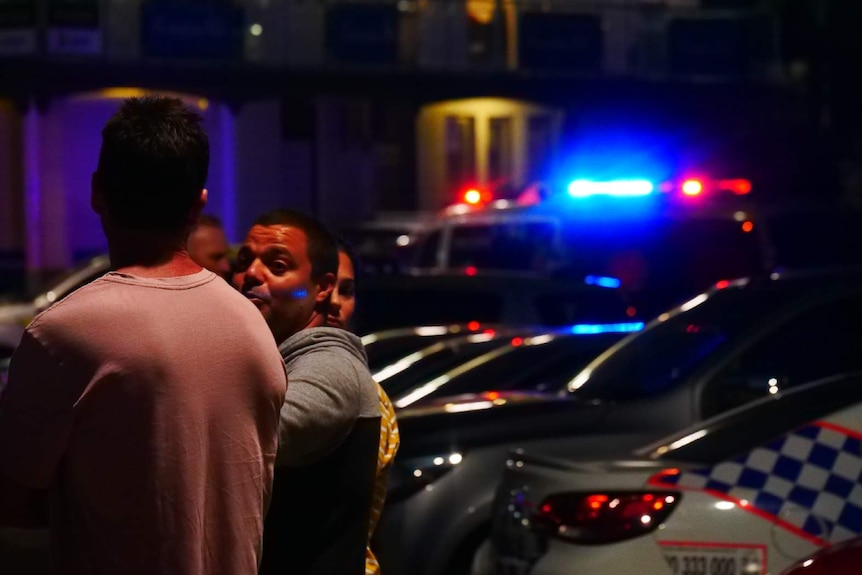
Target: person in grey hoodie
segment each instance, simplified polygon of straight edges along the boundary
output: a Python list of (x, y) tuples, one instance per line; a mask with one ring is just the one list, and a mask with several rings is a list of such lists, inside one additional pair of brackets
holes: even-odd
[(362, 575), (365, 571), (365, 552), (379, 446), (380, 414), (376, 384), (370, 374), (361, 340), (349, 331), (326, 326), (329, 303), (339, 265), (336, 240), (323, 225), (309, 215), (293, 210), (278, 210), (262, 215), (251, 227), (239, 252), (232, 284), (261, 310), (278, 344), (287, 369), (289, 384), (280, 418), (279, 443), (271, 505), (264, 526), (264, 543), (260, 574), (323, 575)]

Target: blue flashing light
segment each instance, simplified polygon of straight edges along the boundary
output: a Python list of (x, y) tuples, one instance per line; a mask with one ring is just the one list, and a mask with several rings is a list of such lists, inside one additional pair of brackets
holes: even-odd
[(571, 332), (576, 335), (589, 335), (607, 333), (631, 333), (643, 330), (645, 326), (644, 322), (630, 322), (626, 323), (602, 324), (577, 324), (571, 327)]
[(621, 197), (644, 196), (651, 194), (655, 188), (654, 184), (647, 180), (626, 180), (596, 181), (583, 179), (579, 179), (571, 182), (568, 187), (568, 192), (571, 197), (580, 198), (595, 196), (617, 196)]
[(308, 291), (304, 289), (296, 289), (298, 290), (294, 290), (291, 294), (294, 298), (301, 299), (307, 297), (308, 293)]
[(611, 277), (587, 275), (585, 279), (585, 284), (589, 285), (593, 285), (601, 287), (615, 289), (621, 287), (621, 280), (617, 278)]

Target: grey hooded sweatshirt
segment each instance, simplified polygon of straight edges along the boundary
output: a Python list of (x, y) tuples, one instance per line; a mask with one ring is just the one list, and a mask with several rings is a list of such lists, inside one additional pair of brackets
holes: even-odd
[(319, 327), (302, 330), (279, 345), (288, 375), (288, 388), (280, 417), (279, 444), (272, 498), (264, 529), (264, 548), (260, 573), (340, 575), (364, 574), (368, 526), (378, 454), (381, 415), (376, 384), (370, 374), (361, 340), (353, 334), (338, 328)]

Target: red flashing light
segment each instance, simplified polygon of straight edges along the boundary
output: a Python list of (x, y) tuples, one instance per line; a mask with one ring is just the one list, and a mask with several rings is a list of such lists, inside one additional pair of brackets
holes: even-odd
[(516, 337), (511, 340), (511, 345), (517, 347), (517, 346), (521, 346), (523, 343), (523, 339), (519, 337)]
[(693, 179), (684, 181), (681, 187), (682, 191), (685, 195), (692, 196), (698, 195), (702, 193), (704, 189), (703, 183), (700, 180)]
[(499, 399), (501, 396), (500, 392), (495, 391), (485, 392), (484, 397), (488, 400), (489, 400), (493, 401)]
[(742, 231), (746, 233), (748, 233), (752, 231), (754, 227), (754, 226), (753, 222), (749, 221), (745, 221), (742, 225)]
[(727, 280), (722, 280), (718, 282), (717, 282), (715, 286), (715, 288), (721, 290), (721, 289), (725, 289), (730, 286), (730, 282)]
[(636, 315), (637, 311), (635, 307), (633, 306), (629, 306), (626, 310), (626, 315), (629, 317), (633, 317)]
[(464, 199), (465, 203), (472, 205), (478, 205), (482, 200), (482, 194), (479, 190), (473, 189), (468, 189), (464, 194)]
[(492, 336), (496, 333), (494, 329), (487, 329), (482, 332), (486, 335)]
[(475, 276), (477, 273), (477, 268), (474, 266), (469, 266), (465, 268), (465, 274), (469, 276)]
[(477, 331), (480, 327), (480, 323), (477, 321), (472, 321), (467, 324), (468, 329), (471, 331)]
[(663, 182), (658, 185), (658, 189), (662, 192), (667, 193), (681, 193), (686, 196), (699, 196), (707, 194), (711, 195), (715, 192), (730, 192), (736, 195), (745, 195), (751, 193), (752, 189), (752, 185), (749, 180), (740, 178), (736, 179), (728, 179), (716, 180), (700, 177), (696, 177), (683, 180), (669, 181)]
[(737, 195), (745, 195), (750, 193), (752, 189), (752, 185), (750, 181), (745, 179), (733, 179), (729, 180), (721, 180), (719, 183), (719, 188), (730, 191)]

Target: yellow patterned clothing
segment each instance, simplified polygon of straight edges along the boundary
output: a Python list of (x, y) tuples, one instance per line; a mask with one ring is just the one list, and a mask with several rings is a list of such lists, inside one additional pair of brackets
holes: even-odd
[(388, 473), (394, 459), (400, 443), (400, 437), (394, 409), (390, 400), (382, 387), (378, 384), (378, 393), (380, 401), (381, 421), (377, 470), (374, 488), (369, 525), (369, 544), (366, 550), (366, 575), (380, 575), (380, 567), (370, 547), (370, 540), (376, 528), (384, 505), (387, 489)]

